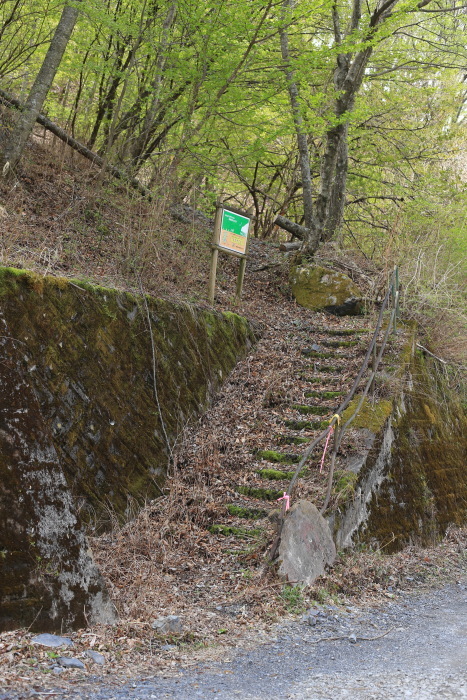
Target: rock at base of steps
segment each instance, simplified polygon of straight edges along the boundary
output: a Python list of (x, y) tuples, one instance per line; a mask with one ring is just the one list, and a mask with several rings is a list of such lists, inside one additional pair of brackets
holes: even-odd
[(309, 585), (317, 578), (324, 573), (325, 566), (333, 563), (336, 557), (336, 550), (328, 524), (313, 504), (309, 501), (299, 500), (290, 510), (284, 522), (279, 550), (279, 558), (280, 562), (279, 575), (283, 578), (291, 582)]

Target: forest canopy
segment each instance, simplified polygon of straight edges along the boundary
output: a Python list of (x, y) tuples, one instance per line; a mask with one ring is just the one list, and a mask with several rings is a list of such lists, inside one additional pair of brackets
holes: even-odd
[[(455, 238), (458, 225), (455, 212), (464, 211), (465, 201), (460, 179), (465, 170), (462, 154), (466, 113), (466, 7), (461, 2), (433, 0), (391, 0), (363, 3), (359, 0), (268, 0), (219, 0), (215, 2), (132, 0), (57, 2), (50, 0), (4, 0), (0, 8), (0, 75), (3, 103), (14, 100), (25, 106), (20, 122), (31, 105), (38, 111), (97, 157), (96, 162), (146, 187), (157, 196), (169, 195), (176, 201), (196, 201), (198, 207), (210, 211), (219, 195), (244, 208), (254, 206), (256, 234), (266, 238), (276, 232), (276, 217), (299, 224), (295, 232), (311, 255), (322, 241), (350, 238), (368, 253), (392, 235), (402, 220), (421, 222), (450, 204)], [(67, 27), (61, 35), (62, 49), (48, 84), (40, 78), (65, 19)], [(19, 125), (2, 140), (2, 166), (17, 166), (9, 148), (19, 141)], [(41, 82), (43, 102), (34, 94)]]

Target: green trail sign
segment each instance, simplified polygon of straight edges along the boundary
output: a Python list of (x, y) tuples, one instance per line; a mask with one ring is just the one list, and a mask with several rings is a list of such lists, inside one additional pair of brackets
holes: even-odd
[(240, 263), (237, 281), (236, 298), (240, 299), (242, 292), (247, 256), (249, 231), (251, 218), (242, 212), (224, 208), (222, 204), (218, 204), (216, 212), (212, 245), (212, 251), (210, 275), (209, 279), (208, 298), (211, 304), (214, 303), (218, 253), (221, 251), (240, 258)]
[(234, 252), (238, 254), (246, 254), (246, 250), (248, 239), (248, 235), (250, 223), (250, 218), (235, 212), (226, 209), (222, 209), (222, 214), (220, 226), (220, 233), (218, 245), (226, 250)]

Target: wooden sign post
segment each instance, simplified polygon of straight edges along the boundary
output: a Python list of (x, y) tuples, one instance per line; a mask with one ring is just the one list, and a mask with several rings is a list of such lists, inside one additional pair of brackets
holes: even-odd
[(218, 254), (221, 251), (240, 258), (240, 265), (237, 279), (236, 298), (241, 299), (246, 263), (248, 254), (249, 232), (251, 217), (239, 210), (218, 203), (216, 213), (212, 246), (212, 252), (208, 295), (209, 303), (214, 304)]

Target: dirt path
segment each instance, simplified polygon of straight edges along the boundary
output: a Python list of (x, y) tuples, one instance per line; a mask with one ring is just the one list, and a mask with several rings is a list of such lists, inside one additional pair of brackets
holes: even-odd
[(88, 679), (85, 685), (70, 686), (67, 690), (49, 690), (43, 694), (35, 691), (18, 694), (0, 694), (0, 700), (17, 700), (34, 697), (79, 698), (86, 700), (109, 700), (167, 698), (190, 700), (194, 698), (248, 699), (287, 698), (293, 699), (350, 698), (381, 700), (389, 698), (467, 698), (467, 578), (459, 582), (418, 595), (403, 593), (379, 608), (349, 607), (344, 610), (329, 605), (313, 609), (312, 614), (296, 622), (276, 626), (265, 643), (251, 650), (233, 653), (222, 662), (202, 663), (171, 678), (161, 676), (117, 685), (108, 685), (97, 679)]

